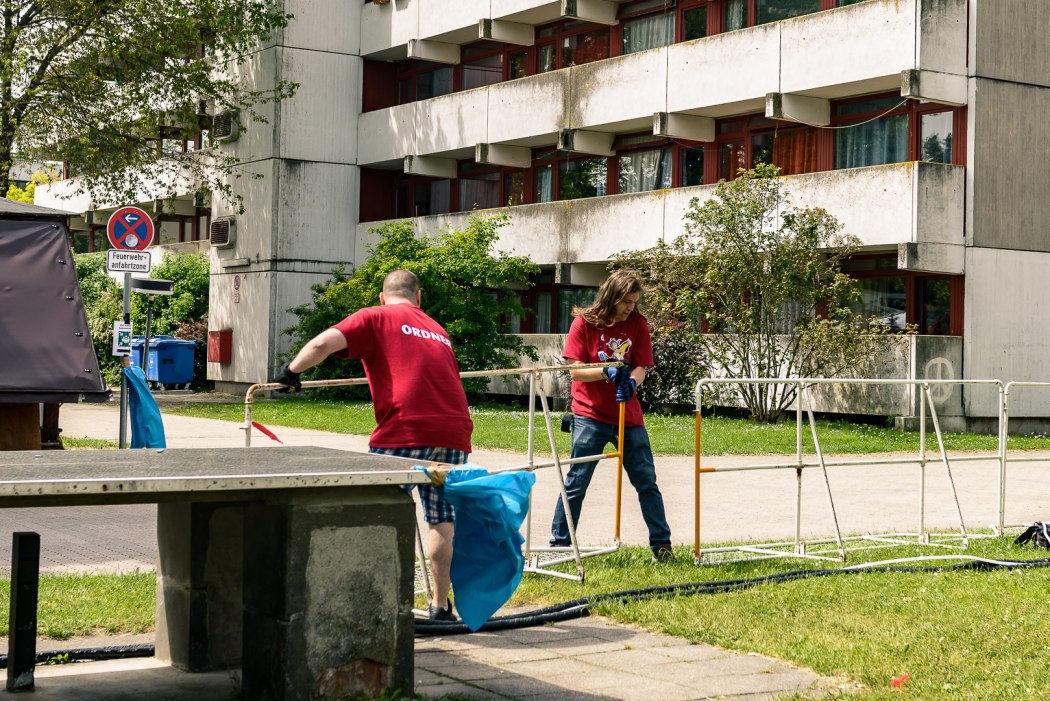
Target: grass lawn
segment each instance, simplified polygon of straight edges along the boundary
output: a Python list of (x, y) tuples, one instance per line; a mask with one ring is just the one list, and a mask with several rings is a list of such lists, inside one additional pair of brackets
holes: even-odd
[[(759, 652), (862, 687), (847, 694), (850, 699), (1050, 699), (1050, 639), (1045, 632), (1050, 628), (1050, 568), (1015, 568), (984, 571), (872, 572), (793, 580), (729, 592), (594, 605), (593, 612), (622, 622), (734, 650)], [(837, 563), (776, 559), (695, 567), (690, 549), (682, 547), (675, 563), (654, 565), (647, 550), (632, 548), (587, 560), (586, 584), (538, 575), (526, 574), (511, 604), (537, 606), (562, 602), (582, 596), (668, 584), (748, 578), (770, 573), (840, 567)], [(152, 630), (155, 604), (155, 574), (117, 576), (47, 576), (41, 577), (39, 628), (41, 636), (62, 639), (99, 633), (138, 632)], [(1028, 560), (1048, 553), (1014, 547), (1010, 538), (974, 539), (965, 554), (997, 559)], [(958, 553), (944, 548), (907, 546), (851, 553), (848, 564), (919, 555)], [(0, 607), (7, 607), (9, 583), (0, 583)], [(892, 678), (910, 674), (902, 689), (891, 689)], [(0, 635), (7, 635), (7, 621), (0, 618)]]
[[(1050, 627), (1050, 568), (1017, 569), (985, 571), (873, 572), (796, 580), (726, 593), (597, 605), (593, 611), (621, 622), (735, 650), (757, 652), (805, 666), (827, 676), (842, 677), (865, 686), (848, 697), (860, 699), (1050, 699), (1050, 639), (1046, 632)], [(514, 598), (517, 603), (551, 604), (590, 594), (674, 583), (745, 578), (775, 572), (829, 567), (827, 563), (782, 559), (694, 567), (691, 549), (682, 548), (679, 564), (651, 564), (648, 551), (632, 549), (587, 560), (587, 582), (583, 585), (551, 577), (527, 575)], [(973, 541), (965, 554), (1014, 560), (1050, 554), (1012, 546), (1010, 537)], [(955, 550), (909, 547), (851, 553), (849, 564), (925, 554), (949, 554)], [(892, 678), (910, 675), (900, 690), (891, 688)]]
[[(369, 435), (375, 426), (371, 403), (288, 398), (279, 400), (260, 400), (254, 404), (253, 419), (268, 427), (286, 426), (360, 435)], [(702, 419), (702, 455), (732, 455), (793, 454), (795, 449), (795, 418), (774, 425), (758, 424), (742, 419), (715, 416)], [(890, 428), (837, 421), (817, 420), (823, 451), (829, 454), (861, 454), (918, 450), (918, 433), (903, 433)], [(527, 411), (485, 406), (471, 408), (474, 424), (473, 443), (476, 448), (525, 453), (527, 448)], [(679, 416), (647, 415), (646, 420), (654, 452), (659, 455), (693, 455), (695, 419), (692, 414)], [(211, 404), (199, 403), (166, 410), (176, 414), (243, 422), (244, 404)], [(993, 452), (997, 449), (997, 436), (970, 434), (945, 434), (947, 450)], [(1050, 436), (1010, 436), (1008, 447), (1012, 450), (1050, 450)], [(536, 423), (536, 445), (539, 453), (549, 445), (543, 419), (539, 414)], [(557, 431), (559, 452), (569, 451), (569, 435)], [(937, 450), (936, 437), (930, 432), (927, 437), (927, 450)], [(808, 426), (804, 426), (804, 439), (807, 450), (813, 451)]]
[[(156, 573), (120, 575), (41, 575), (39, 582), (37, 630), (40, 637), (63, 640), (68, 638), (121, 633), (141, 633), (153, 630), (155, 621), (155, 591)], [(10, 607), (10, 579), (2, 579), (0, 583), (0, 610), (7, 611)], [(0, 618), (0, 636), (7, 636), (9, 632), (9, 619), (5, 616)]]

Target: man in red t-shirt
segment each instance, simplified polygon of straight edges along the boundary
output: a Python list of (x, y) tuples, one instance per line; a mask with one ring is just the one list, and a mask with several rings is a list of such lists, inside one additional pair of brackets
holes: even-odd
[[(626, 401), (623, 464), (631, 483), (637, 492), (643, 518), (649, 530), (649, 544), (656, 560), (671, 560), (670, 530), (666, 520), (664, 503), (656, 481), (655, 463), (635, 388), (644, 381), (648, 368), (655, 365), (648, 322), (636, 309), (642, 290), (638, 276), (630, 271), (620, 270), (615, 272), (600, 286), (593, 305), (573, 311), (577, 315), (571, 326), (562, 356), (570, 363), (573, 421), (571, 458), (603, 454), (607, 443), (618, 443), (619, 404)], [(572, 464), (565, 483), (573, 524), (578, 527), (583, 500), (598, 461)], [(551, 547), (567, 547), (571, 543), (563, 501), (559, 499), (556, 504), (550, 543)], [(571, 365), (595, 363), (620, 360), (625, 366), (574, 370)]]
[[(370, 452), (450, 464), (464, 464), (471, 449), (472, 424), (453, 349), (444, 328), (420, 309), (421, 295), (419, 279), (409, 270), (395, 270), (385, 277), (379, 306), (361, 309), (309, 341), (294, 359), (271, 380), (297, 390), (301, 389), (300, 374), (335, 353), (339, 357), (361, 359), (369, 382), (377, 425), (369, 440)], [(434, 582), (434, 600), (429, 607), (431, 620), (456, 621), (449, 596), (454, 514), (440, 487), (418, 485), (429, 530), (429, 553)]]

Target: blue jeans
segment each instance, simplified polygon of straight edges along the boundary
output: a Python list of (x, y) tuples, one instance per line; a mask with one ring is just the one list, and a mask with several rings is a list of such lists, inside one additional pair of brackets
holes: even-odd
[[(642, 515), (649, 531), (650, 548), (670, 543), (670, 530), (666, 520), (664, 503), (656, 481), (655, 465), (647, 431), (644, 426), (625, 428), (623, 464), (631, 483), (637, 492)], [(571, 454), (573, 458), (603, 453), (608, 443), (617, 444), (618, 427), (588, 418), (575, 416)], [(578, 527), (584, 498), (598, 461), (572, 464), (565, 482), (569, 505), (574, 524)], [(552, 524), (551, 546), (569, 546), (570, 538), (563, 503), (559, 496)]]

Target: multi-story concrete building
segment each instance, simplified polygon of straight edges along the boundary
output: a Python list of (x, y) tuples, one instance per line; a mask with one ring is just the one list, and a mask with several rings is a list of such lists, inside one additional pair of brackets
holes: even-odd
[[(919, 329), (888, 373), (900, 377), (1048, 379), (1050, 324), (1039, 303), (1050, 300), (1050, 131), (1050, 3), (1025, 0), (602, 0), (287, 0), (296, 19), (252, 60), (253, 80), (291, 79), (301, 83), (296, 97), (269, 109), (270, 124), (249, 124), (229, 147), (262, 179), (241, 181), (247, 211), (232, 218), (218, 203), (211, 226), (223, 228), (224, 246), (214, 248), (210, 328), (228, 331), (229, 353), (209, 366), (209, 376), (225, 387), (260, 381), (273, 368), (275, 354), (288, 343), (280, 332), (295, 321), (286, 310), (309, 299), (309, 288), (341, 263), (362, 261), (375, 223), (410, 216), (421, 233), (461, 223), (470, 211), (512, 205), (500, 247), (531, 257), (544, 270), (523, 299), (536, 313), (517, 328), (550, 357), (557, 354), (573, 303), (586, 298), (604, 275), (605, 261), (621, 250), (643, 248), (680, 234), (689, 200), (710, 198), (716, 181), (759, 162), (775, 162), (796, 205), (825, 207), (864, 243), (848, 270), (863, 282), (865, 310), (895, 324), (916, 324)], [(998, 404), (993, 392), (957, 388), (940, 396), (941, 412), (973, 425), (994, 421)], [(914, 394), (903, 390), (845, 410), (904, 415), (914, 412)], [(1050, 417), (1050, 396), (1032, 392), (1015, 399), (1012, 417)]]

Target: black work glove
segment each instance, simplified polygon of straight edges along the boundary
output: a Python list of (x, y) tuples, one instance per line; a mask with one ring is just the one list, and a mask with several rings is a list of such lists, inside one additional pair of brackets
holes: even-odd
[(277, 375), (270, 379), (270, 383), (277, 383), (285, 385), (286, 389), (280, 391), (289, 392), (300, 392), (302, 389), (300, 373), (291, 371), (288, 364), (285, 364), (280, 370)]

